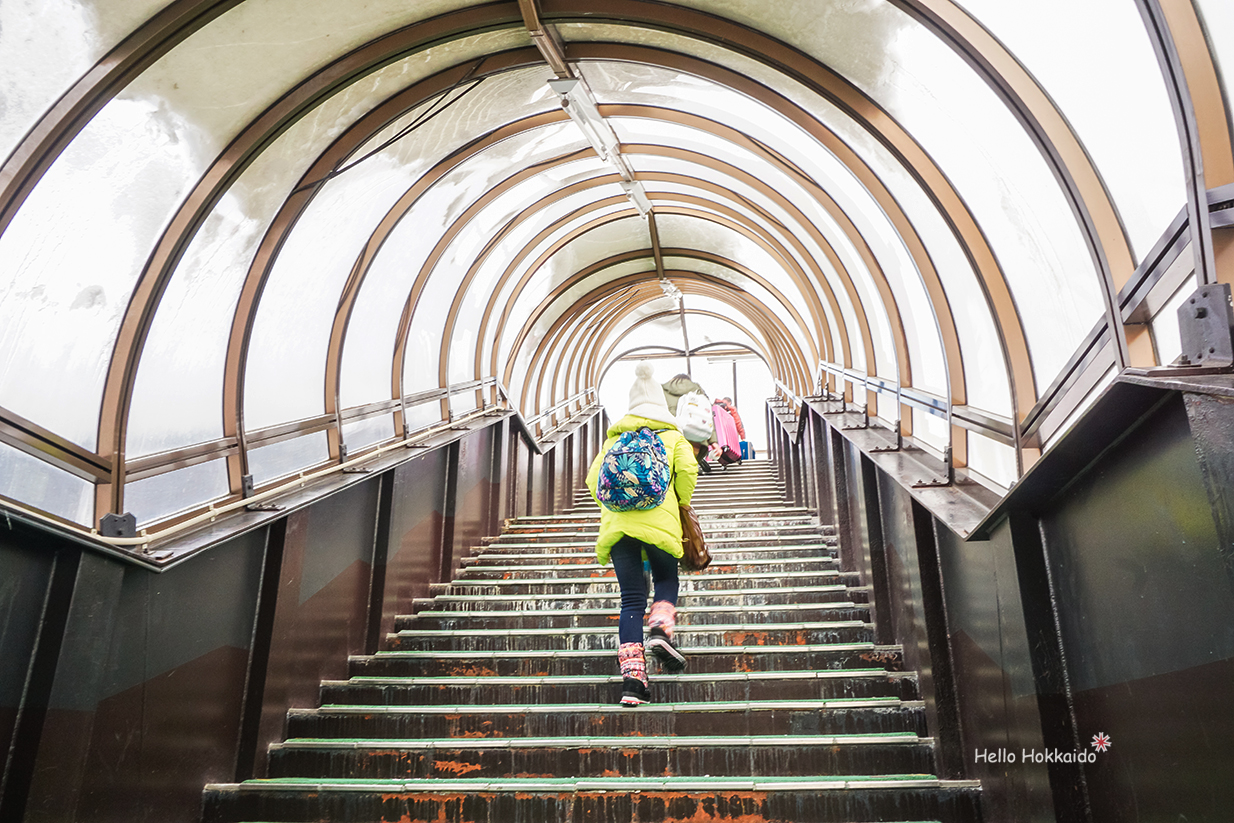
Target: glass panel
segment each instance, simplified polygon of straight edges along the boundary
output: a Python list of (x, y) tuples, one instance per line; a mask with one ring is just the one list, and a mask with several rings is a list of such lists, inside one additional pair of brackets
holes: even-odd
[(374, 0), (362, 4), (338, 3), (333, 0), (264, 0), (240, 3), (168, 53), (125, 88), (123, 95), (152, 100), (162, 110), (176, 113), (189, 126), (179, 137), (210, 147), (211, 155), (220, 150), (248, 123), (305, 78), (333, 60), (379, 36), (407, 24), (445, 11), (476, 4), (470, 0), (430, 0), (409, 4), (402, 0)]
[[(254, 325), (248, 361), (245, 398), (247, 425), (255, 428), (314, 415), (323, 410), (324, 366), (331, 328), (341, 292), (358, 252), (396, 201), (430, 165), (474, 134), (547, 108), (549, 70), (547, 66), (509, 73), (488, 79), (468, 99), (470, 116), (441, 117), (323, 185), (284, 243), (267, 282)], [(420, 112), (414, 111), (382, 130), (368, 145), (379, 145), (405, 126)], [(436, 352), (436, 341), (431, 338), (416, 342), (431, 346), (415, 352)], [(417, 383), (412, 381), (405, 389), (413, 392)]]
[(170, 0), (126, 0), (122, 2), (84, 3), (79, 0), (5, 0), (0, 5), (0, 53), (5, 57), (0, 63), (0, 158), (7, 157), (22, 137), (64, 92), (128, 34), (168, 4)]
[(912, 224), (924, 244), (946, 293), (948, 304), (953, 314), (963, 365), (967, 404), (1010, 417), (1012, 408), (1010, 389), (1003, 352), (1003, 345), (988, 307), (986, 296), (978, 281), (968, 258), (949, 227), (920, 186), (891, 156), (885, 147), (868, 135), (853, 133), (850, 144), (865, 161), (878, 170), (881, 178)]
[[(1193, 270), (1176, 292), (1171, 296), (1152, 319), (1151, 328), (1159, 365), (1167, 365), (1173, 363), (1182, 353), (1181, 335), (1178, 317), (1178, 311), (1196, 289), (1197, 285)], [(1193, 269), (1194, 265), (1189, 245), (1178, 259)]]
[[(696, 348), (714, 342), (732, 342), (756, 351), (763, 350), (763, 342), (753, 336), (755, 327), (746, 317), (734, 316), (734, 308), (723, 302), (712, 298), (690, 295), (686, 297), (687, 324), (691, 346)], [(563, 362), (568, 364), (573, 351), (563, 346), (564, 334), (554, 341), (553, 355), (544, 366), (548, 373), (557, 372), (553, 396), (560, 399), (571, 395), (574, 391), (573, 385), (567, 385), (567, 373)], [(671, 330), (666, 338), (648, 341), (679, 348), (683, 345), (679, 322), (669, 324)], [(665, 298), (653, 301), (648, 305), (659, 311), (675, 311), (676, 302)], [(698, 314), (699, 310), (720, 314), (724, 319)], [(602, 351), (611, 343), (612, 339), (601, 342), (596, 348)], [(626, 344), (619, 344), (618, 349), (628, 348)]]
[[(590, 347), (587, 331), (578, 329), (584, 324), (589, 328), (598, 321), (596, 313), (587, 311), (596, 301), (587, 298), (588, 293), (607, 282), (631, 274), (641, 273), (646, 279), (655, 277), (653, 259), (649, 256), (613, 265), (597, 273), (583, 282), (563, 292), (537, 321), (533, 327), (533, 332), (539, 340), (568, 311), (579, 309), (578, 314), (562, 324), (550, 345), (549, 358), (540, 368), (551, 370), (560, 368), (556, 392), (559, 397), (571, 396), (581, 389), (579, 371), (582, 361), (580, 349)], [(628, 294), (631, 287), (627, 287), (619, 293)], [(657, 302), (668, 307), (668, 302)]]
[[(1080, 4), (1064, 0), (1041, 0), (1030, 5), (996, 0), (957, 0), (1007, 46), (1049, 94), (1083, 142), (1110, 191), (1132, 243), (1137, 263), (1157, 240), (1186, 201), (1180, 146), (1171, 106), (1160, 69), (1136, 4), (1117, 0), (1088, 0)], [(1234, 14), (1225, 22), (1234, 27)]]
[[(587, 360), (607, 352), (610, 346), (616, 346), (613, 355), (642, 346), (651, 346), (658, 350), (665, 348), (681, 350), (680, 328), (676, 316), (651, 322), (639, 327), (636, 339), (622, 339), (626, 332), (639, 320), (664, 312), (670, 306), (665, 300), (655, 300), (629, 309), (617, 322), (606, 338), (589, 338), (595, 342), (589, 344), (579, 341), (577, 346), (587, 345)], [(539, 373), (532, 373), (530, 359), (534, 347), (524, 346), (515, 356), (511, 392), (512, 397), (521, 400), (524, 388), (527, 386), (529, 407), (525, 410), (533, 414), (565, 396), (552, 397), (553, 382), (548, 379), (540, 383), (539, 406), (535, 387), (539, 381)], [(543, 335), (544, 329), (533, 329), (532, 336), (538, 341)]]
[[(899, 304), (913, 370), (911, 384), (946, 395), (946, 377), (937, 325), (927, 320), (934, 314), (914, 263), (880, 207), (848, 169), (815, 140), (780, 114), (745, 96), (698, 78), (645, 66), (617, 63), (596, 63), (585, 66), (589, 82), (604, 101), (669, 104), (676, 109), (695, 112), (721, 123), (731, 123), (791, 158), (796, 165), (823, 183), (869, 244)], [(697, 129), (649, 120), (613, 118), (615, 126), (665, 145), (699, 146), (702, 151), (756, 175), (781, 191), (801, 191), (792, 200), (814, 204), (808, 194), (770, 164), (750, 152)], [(814, 206), (815, 222), (825, 229), (855, 279), (869, 277), (865, 265), (831, 219)], [(858, 282), (868, 306), (879, 305), (873, 286)], [(877, 371), (910, 383), (898, 375), (895, 361), (882, 361)], [(867, 310), (874, 322), (889, 322), (879, 310)]]
[[(519, 318), (525, 317), (548, 295), (552, 288), (583, 268), (627, 249), (648, 248), (650, 243), (646, 221), (631, 211), (631, 216), (605, 224), (577, 238), (549, 258), (530, 280), (517, 299), (513, 301), (508, 322), (498, 350), (498, 364), (505, 364), (521, 324)], [(520, 270), (498, 294), (497, 306), (510, 300), (510, 295), (521, 271), (521, 266)], [(554, 239), (549, 238), (527, 257), (527, 264), (533, 263), (540, 251)], [(585, 222), (610, 210), (601, 210), (579, 219)], [(524, 354), (533, 348), (540, 336), (531, 335), (532, 345), (523, 347)], [(610, 209), (616, 211), (628, 207), (620, 205)]]
[[(950, 442), (949, 427), (945, 419), (918, 409), (913, 409), (913, 439), (918, 443), (932, 448), (936, 457), (940, 457)], [(894, 424), (894, 408), (896, 404), (895, 397), (890, 395), (880, 395), (880, 400), (888, 411), (887, 422)]]
[(94, 488), (92, 484), (76, 476), (60, 470), (44, 461), (27, 454), (4, 443), (0, 443), (0, 495), (46, 513), (51, 514), (88, 527), (93, 526)]
[(405, 414), (406, 431), (410, 433), (436, 425), (443, 421), (438, 400), (432, 401), (408, 407)]
[[(465, 310), (469, 313), (482, 313), (487, 310), (490, 300), (494, 306), (502, 306), (509, 298), (510, 292), (522, 273), (516, 272), (498, 292), (496, 284), (511, 261), (532, 238), (542, 230), (541, 220), (537, 219), (514, 230), (497, 246), (478, 272), (470, 288)], [(490, 352), (495, 344), (496, 322), (490, 320), (486, 327), (482, 347), (485, 352)], [(649, 235), (639, 243), (631, 243), (624, 249), (615, 243), (613, 252), (650, 247)], [(563, 218), (564, 214), (557, 206), (545, 212), (545, 217)], [(616, 276), (611, 269), (592, 284), (591, 288)], [(539, 302), (526, 304), (522, 311), (531, 312)], [(572, 197), (563, 202), (587, 202), (585, 195), (582, 200)], [(532, 262), (538, 255), (533, 251), (526, 259), (528, 263)]]
[[(372, 27), (382, 28), (394, 18), (371, 18), (372, 10), (321, 2), (322, 16), (307, 15), (304, 6), (280, 2), (245, 4), (211, 24), (142, 75), (95, 116), (44, 177), (0, 240), (0, 270), (14, 273), (0, 311), (0, 358), (8, 364), (0, 374), (0, 403), (90, 449), (95, 446), (99, 396), (119, 318), (154, 241), (184, 193), (247, 118), (286, 90), (284, 81), (300, 76), (308, 39), (336, 50), (364, 41), (363, 25), (334, 29), (328, 25), (347, 13)], [(55, 384), (31, 393), (26, 376), (35, 370), (63, 375)], [(251, 72), (240, 52), (269, 64)], [(317, 26), (316, 34), (297, 40), (295, 29)], [(265, 27), (278, 33), (270, 39), (251, 34)], [(284, 49), (299, 56), (295, 60), (273, 54)], [(246, 25), (255, 27), (247, 35), (239, 36)], [(417, 3), (416, 13), (430, 11)]]
[(125, 485), (125, 509), (136, 516), (139, 528), (174, 514), (207, 504), (211, 501), (229, 496), (229, 489), (226, 460), (216, 460), (157, 475)]
[(1234, 5), (1226, 0), (1196, 0), (1195, 4), (1201, 17), (1221, 80), (1232, 134), (1234, 134), (1234, 110), (1231, 106), (1234, 101)]
[[(939, 273), (957, 321), (967, 383), (969, 404), (1007, 415), (1011, 413), (1010, 393), (1001, 343), (980, 284), (968, 260), (948, 226), (912, 174), (900, 164), (876, 138), (824, 98), (761, 63), (734, 52), (673, 34), (627, 26), (572, 24), (558, 26), (565, 38), (592, 39), (631, 43), (681, 51), (734, 70), (759, 82), (817, 117), (844, 140), (887, 185), (921, 235)], [(797, 153), (795, 141), (789, 141), (782, 151), (801, 166), (809, 166)], [(839, 352), (839, 340), (835, 340), (835, 350)]]
[(975, 432), (968, 432), (968, 460), (970, 469), (1006, 489), (1010, 488), (1017, 479), (1015, 448), (992, 440)]
[[(570, 122), (540, 129), (502, 142), (463, 164), (424, 194), (393, 231), (374, 260), (353, 309), (343, 353), (341, 392), (345, 406), (370, 402), (390, 396), (390, 357), (394, 349), (398, 323), (414, 277), (419, 273), (439, 238), (461, 213), (492, 186), (516, 171), (519, 165), (537, 162), (560, 154), (579, 143), (576, 129)], [(440, 288), (431, 281), (420, 300), (416, 318), (419, 323), (430, 318), (442, 325), (453, 288), (442, 305)], [(405, 385), (407, 392), (438, 386), (434, 359), (431, 380)], [(469, 261), (434, 280), (450, 280), (455, 288)], [(510, 194), (526, 193), (528, 185), (544, 184), (540, 177), (519, 186)], [(472, 255), (484, 247), (484, 241), (469, 235)], [(493, 226), (485, 218), (496, 203), (474, 221), (485, 220), (484, 227), (492, 232)], [(432, 360), (429, 350), (417, 350), (420, 359)], [(509, 209), (510, 202), (505, 195), (498, 200)], [(464, 317), (479, 317), (465, 312)]]
[[(797, 329), (803, 340), (808, 333), (801, 328), (778, 298), (770, 291), (743, 274), (724, 266), (707, 261), (690, 258), (666, 256), (664, 262), (666, 269), (670, 271), (669, 280), (673, 279), (673, 270), (691, 271), (706, 274), (731, 284), (748, 293), (750, 297), (768, 308), (790, 329)], [(835, 351), (840, 351), (840, 338), (838, 326), (828, 304), (824, 301), (823, 306), (831, 336), (831, 343)], [(786, 296), (787, 300), (801, 312), (805, 323), (810, 323), (809, 315), (805, 311), (804, 301)], [(766, 271), (758, 271), (759, 275), (767, 275)], [(789, 294), (799, 294), (795, 288)], [(820, 346), (820, 354), (826, 350)]]
[[(807, 305), (799, 289), (794, 286), (779, 261), (748, 239), (726, 228), (692, 218), (668, 215), (658, 219), (662, 245), (669, 247), (680, 246), (702, 248), (742, 264), (775, 284), (786, 298), (800, 309)], [(852, 348), (854, 360), (862, 364), (857, 368), (864, 368), (864, 358), (853, 312), (848, 328), (850, 336), (854, 341)], [(837, 301), (845, 308), (846, 299), (837, 291)], [(794, 320), (788, 328), (796, 326)]]
[(723, 302), (715, 299), (689, 294), (685, 299), (686, 319), (690, 345), (692, 349), (716, 343), (735, 343), (757, 350), (762, 348), (761, 341), (755, 336), (757, 327), (748, 319)]
[(451, 395), (450, 402), (451, 413), (456, 417), (474, 411), (478, 408), (475, 391), (470, 390), (465, 392), (461, 392)]
[[(579, 347), (604, 349), (612, 340), (589, 343), (586, 334), (570, 337), (581, 322), (590, 327), (599, 321), (592, 316), (580, 314), (577, 318), (563, 325), (549, 342), (547, 349), (548, 356), (535, 370), (543, 370), (550, 375), (556, 372), (552, 395), (560, 400), (579, 390), (573, 368), (581, 365), (581, 358), (577, 357)], [(552, 310), (537, 321), (533, 327), (533, 333), (537, 341), (547, 334), (563, 313), (586, 306), (576, 303), (584, 298), (586, 292), (599, 286), (601, 282), (614, 279), (629, 270), (641, 272), (643, 282), (654, 281), (656, 277), (653, 261), (649, 258), (635, 262), (638, 268), (629, 265), (615, 266), (569, 290), (554, 305)], [(649, 314), (668, 311), (677, 312), (676, 301), (657, 296), (640, 306), (640, 311)], [(683, 345), (679, 327), (676, 323), (677, 332), (668, 345), (678, 349)], [(725, 306), (725, 311), (731, 312), (733, 308)], [(532, 368), (529, 360), (526, 367)]]
[(384, 415), (379, 417), (343, 424), (342, 428), (343, 442), (346, 446), (351, 456), (368, 447), (393, 438), (395, 434), (393, 415)]
[[(850, 273), (857, 294), (862, 301), (872, 326), (873, 337), (884, 353), (890, 351), (890, 337), (881, 303), (873, 289), (864, 264), (834, 222), (810, 197), (770, 168), (764, 168), (759, 171), (789, 195), (829, 240), (838, 257)], [(854, 356), (863, 358), (857, 320), (858, 315), (843, 280), (822, 248), (802, 230), (797, 234), (817, 267), (830, 285), (856, 352)], [(782, 263), (778, 261), (768, 269), (753, 264), (754, 270), (792, 300), (799, 309), (805, 310), (808, 304), (801, 296), (802, 292)], [(793, 225), (800, 219), (785, 212), (742, 183), (719, 172), (707, 171), (706, 176), (761, 204), (788, 225)], [(640, 170), (655, 170), (663, 167), (671, 171), (681, 171), (672, 167), (676, 162), (643, 156), (638, 158)], [(821, 285), (812, 285), (833, 329), (838, 333), (834, 313)], [(736, 236), (732, 231), (717, 226), (712, 226), (706, 230)], [(764, 260), (775, 259), (759, 247), (757, 254)], [(811, 284), (816, 282), (810, 267), (804, 267)], [(758, 248), (752, 241), (744, 240), (740, 244), (753, 249)], [(751, 266), (751, 261), (730, 257), (735, 262)], [(888, 362), (886, 356), (879, 362)]]
[[(115, 336), (135, 281), (173, 206), (180, 201), (204, 159), (193, 143), (177, 136), (186, 125), (173, 114), (142, 101), (116, 100), (99, 112), (47, 172), (0, 239), (0, 270), (7, 274), (0, 303), (0, 404), (87, 448), (95, 448), (101, 394)], [(55, 382), (39, 379), (44, 374), (57, 374)]]
[[(128, 453), (137, 456), (213, 439), (222, 435), (222, 386), (226, 347), (237, 297), (254, 254), (277, 209), (308, 166), (353, 120), (402, 88), (445, 65), (506, 47), (510, 34), (498, 32), (445, 44), (395, 63), (357, 81), (319, 105), (312, 114), (298, 121), (257, 157), (221, 199), (194, 238), (170, 282), (154, 320), (139, 369), (130, 415)], [(344, 405), (356, 405), (389, 395), (389, 357), (384, 358), (384, 393), (358, 401), (344, 400)], [(366, 332), (373, 319), (365, 316), (361, 325)], [(401, 301), (393, 308), (396, 324)]]
[[(436, 334), (443, 333), (447, 312), (458, 299), (458, 320), (454, 328), (455, 339), (450, 342), (451, 380), (460, 382), (490, 376), (475, 373), (475, 339), (485, 313), (489, 312), (497, 282), (515, 258), (523, 255), (523, 247), (549, 224), (561, 221), (557, 230), (522, 258), (519, 266), (500, 291), (507, 295), (524, 271), (553, 242), (577, 226), (629, 208), (624, 198), (619, 204), (592, 211), (582, 211), (594, 200), (622, 193), (615, 184), (596, 186), (562, 199), (541, 210), (515, 228), (491, 250), (487, 245), (522, 209), (560, 186), (554, 176), (538, 176), (508, 192), (483, 211), (450, 245), (438, 263), (421, 299), (421, 306), (437, 306), (436, 310), (419, 313), (413, 326), (426, 323), (443, 327)], [(592, 163), (578, 165), (563, 184), (594, 177), (599, 169)], [(458, 295), (459, 285), (482, 251), (486, 255), (464, 295)], [(491, 340), (502, 305), (499, 299), (492, 303), (493, 309), (485, 335)], [(487, 372), (488, 366), (485, 362), (480, 369)]]
[(847, 14), (829, 14), (824, 29), (806, 3), (793, 2), (764, 21), (772, 32), (840, 70), (857, 86), (885, 108), (937, 161), (972, 209), (999, 258), (1023, 318), (1039, 383), (1047, 386), (1102, 314), (1098, 277), (1070, 209), (1048, 167), (1017, 121), (965, 62), (908, 15), (888, 3)]
[[(838, 162), (828, 187), (852, 220), (878, 261), (897, 300), (908, 344), (913, 373), (911, 384), (945, 396), (947, 383), (937, 323), (930, 321), (934, 313), (912, 259), (893, 228), (865, 190)], [(813, 221), (829, 238), (857, 284), (863, 300), (876, 308), (867, 312), (873, 322), (886, 326), (889, 321), (865, 263), (829, 215), (815, 207)], [(770, 212), (779, 224), (794, 229), (814, 260), (825, 260), (822, 250), (798, 228), (796, 218), (742, 183), (711, 171), (709, 178), (726, 186)], [(741, 167), (755, 172), (760, 179), (773, 183), (778, 190), (791, 194), (793, 202), (809, 211), (813, 205), (804, 191), (796, 195), (794, 184), (787, 180), (779, 181), (773, 168), (752, 156), (738, 162)], [(781, 238), (775, 224), (756, 216), (752, 220)], [(880, 368), (889, 376), (899, 378), (896, 361), (892, 360)], [(648, 186), (649, 191), (686, 188), (654, 183)], [(880, 331), (886, 341), (890, 340), (890, 330), (885, 327)], [(842, 291), (843, 285), (837, 279), (832, 288)], [(858, 203), (861, 199), (869, 201), (863, 206)]]
[(312, 434), (254, 449), (249, 452), (249, 467), (254, 479), (255, 485), (261, 485), (286, 476), (294, 474), (325, 462), (329, 456), (327, 436), (325, 432), (317, 432)]

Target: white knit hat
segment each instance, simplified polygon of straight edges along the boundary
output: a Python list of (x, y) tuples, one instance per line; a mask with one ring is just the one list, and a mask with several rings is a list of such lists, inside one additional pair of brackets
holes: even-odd
[(630, 390), (628, 414), (662, 421), (675, 423), (675, 417), (668, 408), (662, 386), (653, 378), (653, 366), (648, 361), (641, 361), (636, 366), (635, 372), (636, 378)]

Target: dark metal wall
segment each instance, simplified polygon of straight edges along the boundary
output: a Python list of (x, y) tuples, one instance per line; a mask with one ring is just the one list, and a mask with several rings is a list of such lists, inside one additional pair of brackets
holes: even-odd
[[(1067, 462), (1069, 448), (1085, 458), (1048, 493), (1005, 505), (985, 539), (963, 539), (947, 525), (945, 513), (929, 511), (913, 485), (919, 479), (890, 460), (874, 461), (868, 442), (845, 431), (843, 420), (808, 405), (799, 419), (770, 411), (772, 453), (793, 493), (818, 501), (824, 522), (833, 521), (842, 537), (841, 564), (885, 602), (874, 611), (878, 638), (902, 645), (906, 669), (918, 670), (941, 775), (981, 779), (987, 821), (1224, 821), (1234, 806), (1234, 756), (1226, 743), (1234, 734), (1234, 592), (1225, 507), (1234, 484), (1230, 444), (1234, 444), (1234, 405), (1215, 399), (1164, 391), (1103, 449), (1063, 439), (1051, 457)], [(1049, 753), (1086, 753), (1094, 762), (1045, 762)], [(1104, 754), (1094, 750), (1091, 738), (1103, 732), (1113, 743)]]
[(287, 706), (314, 706), (320, 680), (346, 677), (346, 656), (366, 651), (369, 605), (371, 601), (377, 517), (382, 485), (391, 479), (386, 475), (369, 483), (358, 484), (311, 507), (289, 515), (280, 528), (272, 528), (265, 588), (258, 606), (263, 621), (254, 653), (254, 673), (263, 681), (250, 684), (251, 710), (259, 703), (261, 713), (254, 731), (252, 713), (241, 748), (240, 772), (265, 773), (265, 752), (268, 745), (283, 739)]
[[(1024, 750), (1043, 751), (1044, 745), (1015, 554), (1008, 526), (1004, 524), (990, 540), (966, 543), (941, 524), (937, 529), (941, 575), (945, 592), (945, 613), (935, 617), (946, 620), (954, 667), (964, 772), (970, 777), (981, 779), (987, 818), (1048, 821), (1057, 819), (1046, 765), (1023, 761)], [(1015, 764), (1003, 761), (996, 756), (1004, 752), (1017, 757)]]
[[(1197, 442), (1206, 432), (1193, 430), (1181, 402), (1176, 397), (1129, 434), (1125, 447), (1109, 454), (1054, 502), (1041, 520), (1059, 604), (1059, 621), (1074, 696), (1076, 720), (1082, 741), (1101, 731), (1111, 736), (1114, 746), (1087, 774), (1094, 820), (1228, 820), (1234, 807), (1234, 752), (1228, 744), (1234, 737), (1234, 587), (1224, 562), (1213, 510), (1197, 459)], [(1234, 477), (1225, 476), (1226, 489), (1234, 485)]]
[[(6, 751), (0, 818), (5, 821), (196, 821), (204, 784), (262, 775), (267, 744), (283, 737), (287, 708), (317, 705), (319, 681), (345, 676), (347, 655), (375, 650), (399, 613), (449, 575), (479, 538), (496, 533), (503, 518), (520, 515), (518, 490), (530, 451), (507, 415), (382, 472), (374, 472), (254, 530), (200, 552), (161, 573), (68, 542), (16, 521), (0, 521), (0, 743)], [(542, 447), (541, 465), (558, 462), (567, 477), (578, 477), (578, 461), (592, 452), (589, 426), (573, 426)], [(544, 494), (528, 503), (550, 512), (561, 499)]]

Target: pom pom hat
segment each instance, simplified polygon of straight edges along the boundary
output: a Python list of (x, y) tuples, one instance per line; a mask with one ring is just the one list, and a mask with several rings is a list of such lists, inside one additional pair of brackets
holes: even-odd
[(635, 370), (636, 378), (630, 390), (628, 414), (676, 424), (675, 417), (668, 408), (662, 387), (654, 378), (652, 365), (646, 361), (638, 362)]

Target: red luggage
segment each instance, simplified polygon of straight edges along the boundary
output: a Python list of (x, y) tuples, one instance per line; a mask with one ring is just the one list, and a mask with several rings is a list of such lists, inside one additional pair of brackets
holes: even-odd
[(719, 461), (723, 466), (741, 462), (740, 441), (732, 416), (720, 404), (713, 404), (712, 409), (717, 441), (720, 451)]

